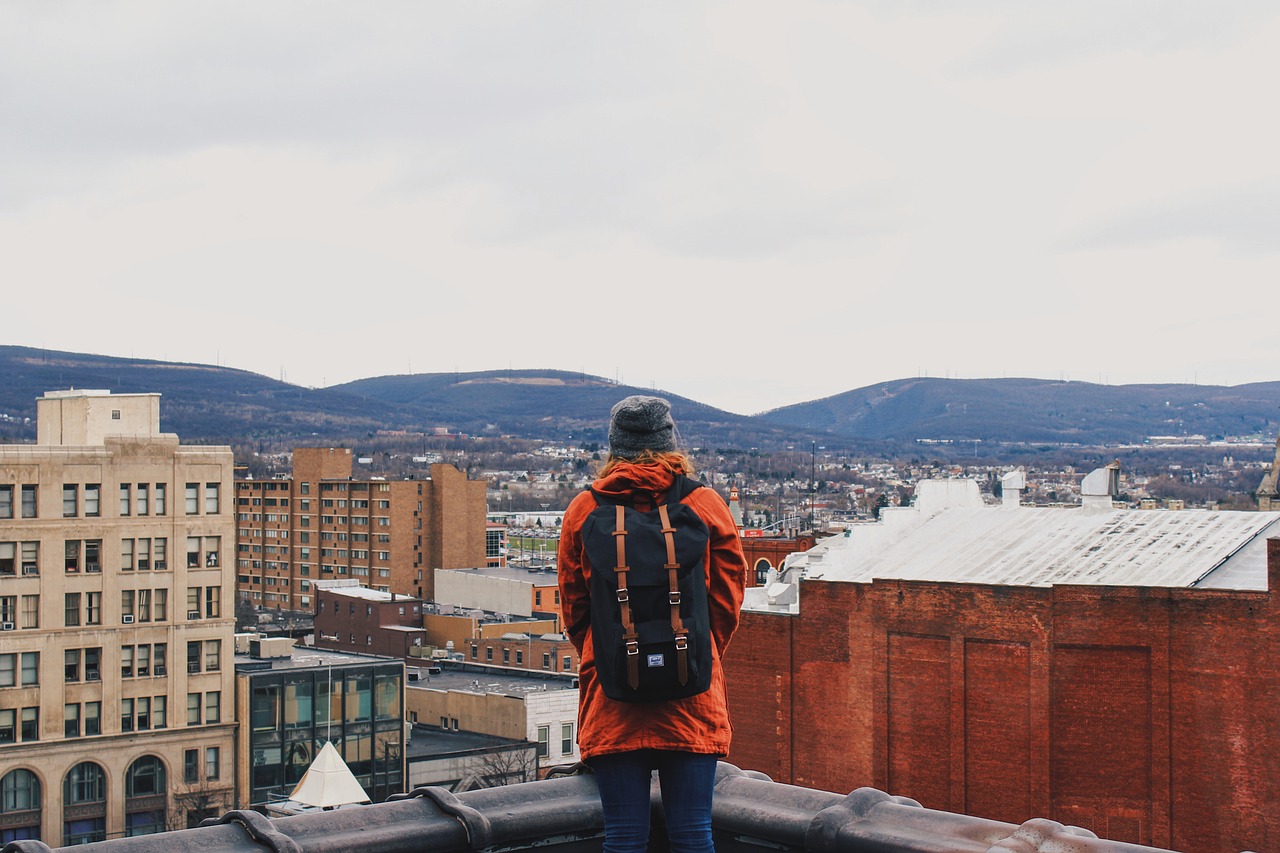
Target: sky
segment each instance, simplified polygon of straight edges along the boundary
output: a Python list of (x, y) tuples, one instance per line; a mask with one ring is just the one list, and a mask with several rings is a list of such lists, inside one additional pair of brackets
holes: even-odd
[(1270, 324), (1280, 278), (1280, 50), (1280, 5), (1169, 0), (778, 2), (319, 2), (148, 2), (3, 0), (0, 12), (0, 344), (237, 367), (313, 387), (390, 374), (533, 368), (580, 371), (750, 414), (904, 377), (1038, 377), (1108, 383), (1171, 382), (1230, 385), (1279, 379)]

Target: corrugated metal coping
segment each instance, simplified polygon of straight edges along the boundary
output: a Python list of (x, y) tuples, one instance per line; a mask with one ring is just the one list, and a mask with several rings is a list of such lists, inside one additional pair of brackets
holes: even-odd
[[(854, 529), (850, 538), (839, 537), (821, 542), (821, 560), (808, 561), (805, 578), (866, 583), (878, 578), (1008, 585), (1092, 584), (1159, 587), (1221, 586), (1202, 582), (1270, 531), (1280, 518), (1280, 512), (1116, 510), (1097, 512), (1058, 508), (954, 507), (920, 519), (918, 525), (901, 524), (892, 536), (877, 535), (874, 525)], [(1267, 590), (1265, 559), (1256, 559), (1229, 572), (1234, 588)]]
[[(582, 853), (600, 850), (602, 821), (594, 778), (587, 773), (453, 795), (442, 788), (423, 788), (386, 803), (270, 819), (251, 811), (235, 811), (195, 829), (103, 841), (64, 850), (86, 853), (338, 853), (360, 850), (364, 853), (466, 853), (492, 850)], [(723, 762), (718, 767), (712, 822), (718, 853), (758, 853), (762, 850), (849, 853), (859, 850), (904, 853), (1154, 853), (1155, 848), (1097, 838), (1091, 832), (1038, 818), (1017, 825), (922, 808), (914, 801), (862, 787), (847, 796), (774, 783), (762, 774), (744, 771)], [(44, 842), (26, 840), (9, 843), (1, 853), (50, 853)], [(655, 814), (661, 819), (660, 793), (654, 784)]]

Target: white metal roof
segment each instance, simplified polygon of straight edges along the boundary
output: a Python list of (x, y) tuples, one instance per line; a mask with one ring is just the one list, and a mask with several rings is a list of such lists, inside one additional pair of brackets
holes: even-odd
[(976, 506), (967, 501), (963, 506), (898, 509), (877, 524), (853, 526), (848, 536), (825, 540), (809, 552), (789, 556), (786, 566), (804, 566), (804, 578), (864, 582), (876, 579), (905, 579), (1011, 585), (1093, 584), (1131, 586), (1267, 589), (1265, 537), (1280, 533), (1280, 512), (1184, 511)]

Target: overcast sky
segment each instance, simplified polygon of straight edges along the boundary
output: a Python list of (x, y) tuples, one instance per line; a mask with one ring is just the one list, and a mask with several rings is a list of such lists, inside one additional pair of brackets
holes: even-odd
[(1278, 379), (1274, 316), (1280, 291), (1280, 8), (1272, 2), (1035, 2), (531, 2), (5, 2), (0, 2), (0, 343), (238, 367), (314, 387), (385, 374), (533, 367), (585, 371), (749, 414), (897, 378), (1025, 376), (1093, 381), (1231, 384)]

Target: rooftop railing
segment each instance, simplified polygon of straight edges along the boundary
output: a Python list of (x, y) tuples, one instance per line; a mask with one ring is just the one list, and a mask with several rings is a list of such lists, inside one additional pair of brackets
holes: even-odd
[[(601, 809), (593, 775), (559, 767), (547, 780), (453, 794), (442, 788), (421, 788), (387, 802), (270, 819), (255, 811), (234, 811), (194, 829), (92, 843), (74, 848), (81, 853), (338, 853), (450, 853), (533, 850), (572, 853), (600, 850), (602, 835)], [(1098, 853), (1155, 853), (1156, 848), (1098, 838), (1088, 831), (1037, 818), (1018, 825), (923, 808), (917, 802), (863, 787), (846, 796), (772, 782), (768, 777), (723, 763), (718, 766), (712, 824), (718, 853), (809, 851), (813, 853)], [(47, 853), (52, 849), (42, 842), (26, 840), (9, 843), (0, 853)], [(663, 850), (660, 793), (653, 789), (655, 826), (653, 850)]]

